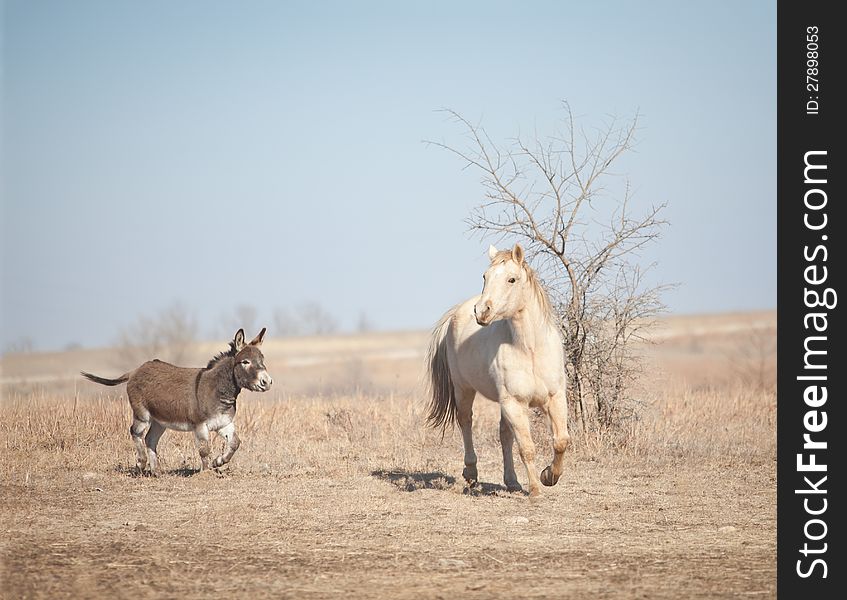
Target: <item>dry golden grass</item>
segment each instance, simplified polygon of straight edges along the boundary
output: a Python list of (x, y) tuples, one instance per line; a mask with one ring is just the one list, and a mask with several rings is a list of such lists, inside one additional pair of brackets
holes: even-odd
[[(482, 486), (468, 491), (463, 484), (460, 434), (426, 431), (414, 348), (426, 335), (370, 336), (357, 362), (350, 363), (356, 338), (331, 340), (330, 362), (312, 361), (312, 368), (325, 367), (326, 387), (307, 393), (309, 357), (322, 353), (320, 341), (308, 340), (311, 356), (282, 343), (268, 356), (278, 389), (267, 394), (244, 394), (236, 421), (244, 443), (223, 475), (196, 474), (199, 462), (190, 434), (167, 431), (159, 447), (165, 475), (156, 479), (136, 476), (123, 388), (79, 387), (76, 394), (61, 385), (6, 384), (0, 410), (1, 544), (2, 597), (202, 597), (228, 595), (303, 598), (331, 597), (525, 597), (660, 598), (771, 597), (775, 596), (775, 396), (768, 373), (743, 373), (729, 367), (748, 355), (743, 314), (738, 328), (667, 336), (662, 344), (648, 350), (642, 418), (614, 436), (575, 433), (564, 477), (538, 501), (504, 491), (495, 404), (477, 400), (475, 431)], [(539, 447), (539, 469), (552, 456), (543, 421), (534, 415), (534, 435)], [(344, 379), (354, 372), (361, 384), (346, 393)], [(772, 369), (771, 356), (749, 367)], [(4, 358), (4, 378), (15, 375)]]

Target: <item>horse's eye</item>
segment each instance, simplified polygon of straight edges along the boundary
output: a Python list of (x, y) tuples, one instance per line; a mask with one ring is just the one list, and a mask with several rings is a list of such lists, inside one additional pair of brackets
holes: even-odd
[(512, 278), (509, 278), (508, 281), (511, 285), (512, 284), (516, 282), (516, 280), (513, 276)]
[(245, 359), (241, 361), (241, 364), (245, 366), (249, 366), (250, 365), (250, 361), (246, 359)]

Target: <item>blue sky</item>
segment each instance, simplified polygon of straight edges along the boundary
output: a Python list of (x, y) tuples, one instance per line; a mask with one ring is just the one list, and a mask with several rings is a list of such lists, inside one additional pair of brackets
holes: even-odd
[(0, 349), (26, 337), (39, 349), (107, 345), (139, 316), (179, 302), (196, 312), (203, 334), (219, 336), (222, 317), (240, 303), (256, 306), (262, 322), (271, 325), (273, 310), (316, 301), (351, 329), (363, 311), (379, 329), (428, 328), (450, 305), (478, 291), (488, 241), (469, 234), (464, 220), (484, 196), (478, 176), (449, 153), (421, 142), (427, 138), (462, 145), (462, 130), (437, 110), (447, 106), (482, 124), (498, 142), (525, 131), (555, 132), (566, 99), (581, 121), (641, 113), (638, 149), (621, 163), (637, 191), (636, 208), (667, 201), (670, 227), (645, 259), (659, 262), (653, 277), (681, 285), (664, 298), (673, 313), (769, 308), (776, 306), (776, 5), (771, 2), (524, 2), (95, 2), (4, 2), (2, 33), (2, 271), (0, 275)]

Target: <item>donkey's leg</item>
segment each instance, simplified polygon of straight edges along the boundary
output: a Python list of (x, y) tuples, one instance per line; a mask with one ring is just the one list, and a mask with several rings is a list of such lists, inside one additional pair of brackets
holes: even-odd
[(514, 433), (511, 426), (508, 421), (507, 417), (501, 411), (501, 415), (499, 427), (499, 431), (503, 457), (504, 481), (508, 491), (520, 491), (522, 488), (517, 478), (514, 467), (513, 451)]
[(478, 482), (477, 460), (477, 456), (474, 449), (472, 429), (473, 421), (473, 405), (476, 393), (474, 389), (464, 390), (456, 386), (455, 391), (455, 396), (457, 403), (457, 408), (456, 417), (462, 433), (464, 452), (464, 463), (463, 476), (469, 485), (474, 485)]
[(148, 464), (151, 474), (158, 476), (160, 473), (157, 454), (157, 446), (160, 439), (166, 428), (155, 420), (151, 420), (150, 427), (145, 437), (149, 462)]
[(217, 468), (222, 466), (230, 461), (240, 445), (240, 440), (236, 432), (234, 424), (231, 422), (219, 430), (218, 433), (226, 439), (226, 448), (223, 454), (215, 458), (212, 463), (213, 468)]
[(209, 470), (209, 457), (211, 453), (210, 434), (209, 430), (205, 422), (197, 426), (194, 431), (195, 435), (195, 440), (201, 460), (201, 471)]
[(566, 396), (564, 391), (559, 391), (551, 397), (545, 410), (550, 420), (553, 440), (554, 456), (552, 464), (544, 469), (541, 475), (541, 481), (546, 486), (551, 486), (556, 484), (564, 469), (564, 453), (570, 441), (570, 437), (567, 427), (567, 411)]
[(137, 462), (136, 465), (139, 473), (143, 473), (147, 466), (147, 451), (143, 437), (145, 431), (149, 425), (149, 421), (141, 420), (139, 416), (134, 414), (132, 423), (130, 429), (131, 436), (135, 445)]
[(513, 397), (508, 396), (501, 400), (501, 411), (511, 426), (518, 444), (520, 457), (526, 468), (529, 485), (529, 496), (538, 496), (540, 492), (540, 484), (538, 475), (535, 469), (534, 462), (536, 451), (534, 443), (531, 437), (529, 420), (523, 405)]

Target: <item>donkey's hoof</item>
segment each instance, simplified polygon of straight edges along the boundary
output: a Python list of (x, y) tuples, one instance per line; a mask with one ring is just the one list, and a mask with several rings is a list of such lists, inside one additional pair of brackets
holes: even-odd
[(466, 481), (470, 486), (475, 486), (478, 482), (478, 472), (476, 466), (466, 466), (463, 470), (463, 476)]
[(560, 477), (554, 476), (553, 472), (550, 466), (548, 466), (541, 472), (540, 479), (543, 485), (548, 486), (552, 486), (556, 484), (559, 478)]

